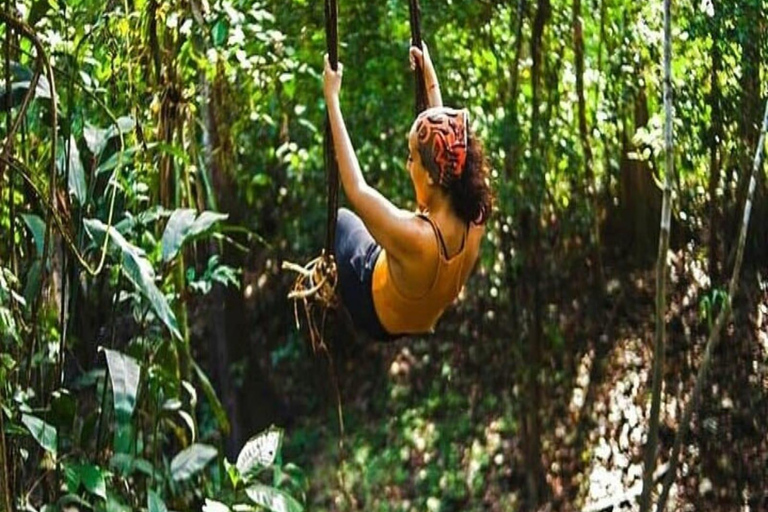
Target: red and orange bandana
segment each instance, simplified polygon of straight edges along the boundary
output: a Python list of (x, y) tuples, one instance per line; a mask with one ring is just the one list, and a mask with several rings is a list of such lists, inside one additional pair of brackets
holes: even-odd
[(465, 166), (468, 144), (469, 113), (466, 109), (458, 110), (446, 107), (430, 108), (418, 116), (416, 128), (419, 147), (422, 163), (441, 186), (449, 186), (453, 181), (461, 176)]

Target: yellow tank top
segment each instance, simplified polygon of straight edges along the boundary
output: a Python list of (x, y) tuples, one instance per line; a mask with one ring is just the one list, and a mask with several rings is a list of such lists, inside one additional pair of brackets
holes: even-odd
[[(450, 305), (458, 295), (463, 285), (464, 271), (468, 240), (468, 233), (465, 234), (461, 249), (458, 253), (449, 259), (446, 258), (444, 242), (436, 225), (427, 216), (418, 215), (429, 222), (434, 231), (438, 247), (438, 266), (434, 281), (426, 293), (418, 297), (408, 297), (399, 290), (391, 275), (387, 253), (382, 249), (375, 264), (372, 279), (372, 293), (375, 310), (383, 327), (391, 334), (425, 333), (431, 331), (446, 307)], [(425, 261), (425, 266), (432, 263)]]

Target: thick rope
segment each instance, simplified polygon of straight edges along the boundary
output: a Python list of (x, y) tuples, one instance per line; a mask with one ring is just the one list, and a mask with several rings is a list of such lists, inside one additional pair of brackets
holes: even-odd
[[(324, 160), (327, 178), (327, 215), (325, 247), (321, 254), (303, 267), (287, 261), (283, 263), (282, 268), (298, 274), (288, 298), (294, 300), (294, 312), (298, 329), (299, 326), (299, 302), (302, 303), (309, 332), (311, 345), (314, 353), (320, 350), (328, 351), (323, 337), (327, 309), (338, 307), (338, 299), (336, 295), (337, 273), (335, 258), (335, 244), (338, 209), (339, 185), (338, 166), (335, 154), (329, 116), (327, 112), (324, 136)], [(338, 70), (338, 11), (337, 0), (325, 0), (325, 25), (327, 49), (332, 70)]]
[[(411, 44), (423, 50), (420, 22), (421, 12), (418, 0), (409, 0), (411, 38)], [(415, 105), (417, 115), (426, 110), (427, 104), (427, 96), (426, 85), (424, 79), (424, 71), (418, 63), (414, 71), (415, 90), (416, 106)]]
[[(346, 453), (344, 442), (344, 424), (342, 402), (338, 379), (333, 359), (324, 340), (325, 321), (328, 309), (337, 307), (339, 303), (336, 288), (338, 277), (335, 259), (335, 244), (338, 209), (339, 183), (338, 165), (335, 153), (329, 116), (327, 112), (324, 139), (324, 160), (327, 177), (327, 216), (325, 248), (319, 256), (303, 266), (286, 261), (282, 264), (282, 269), (292, 271), (298, 274), (288, 298), (294, 301), (294, 313), (297, 329), (300, 327), (299, 312), (299, 303), (301, 301), (310, 336), (311, 345), (314, 353), (323, 352), (326, 357), (337, 401), (337, 413), (339, 425), (339, 455), (342, 465), (338, 473), (342, 492), (354, 509), (358, 507), (355, 498), (347, 489), (345, 481), (343, 463)], [(325, 0), (325, 13), (327, 50), (330, 66), (334, 71), (338, 70), (338, 11), (337, 0)], [(420, 28), (420, 8), (417, 0), (410, 0), (410, 19), (412, 42), (417, 47), (422, 48)], [(416, 110), (418, 114), (426, 109), (427, 97), (423, 69), (418, 65), (415, 74), (416, 96)]]
[[(327, 217), (325, 255), (332, 259), (335, 251), (335, 243), (338, 208), (339, 185), (338, 164), (336, 159), (329, 115), (326, 111), (326, 122), (324, 140), (324, 156), (327, 179)], [(338, 8), (336, 0), (325, 0), (326, 37), (327, 41), (327, 50), (331, 67), (334, 71), (338, 71)]]

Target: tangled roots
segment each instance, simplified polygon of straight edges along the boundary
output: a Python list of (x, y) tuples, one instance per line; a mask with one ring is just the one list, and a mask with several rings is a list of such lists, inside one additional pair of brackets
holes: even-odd
[(323, 335), (325, 320), (328, 309), (335, 308), (340, 304), (336, 292), (338, 277), (336, 263), (333, 255), (327, 255), (324, 250), (321, 255), (302, 266), (286, 261), (282, 265), (282, 269), (292, 271), (298, 274), (291, 290), (288, 294), (288, 298), (294, 301), (294, 312), (297, 328), (300, 328), (299, 313), (299, 302), (303, 303), (304, 313), (310, 335), (310, 340), (314, 353), (319, 349), (327, 350)]

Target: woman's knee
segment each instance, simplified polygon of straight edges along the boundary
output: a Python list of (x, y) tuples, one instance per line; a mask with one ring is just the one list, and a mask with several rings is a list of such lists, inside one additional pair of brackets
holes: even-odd
[(337, 254), (344, 250), (348, 238), (358, 225), (362, 223), (358, 216), (348, 209), (346, 208), (339, 208), (337, 215), (337, 225), (335, 243), (335, 249)]
[(347, 208), (342, 207), (338, 209), (337, 216), (337, 225), (348, 225), (356, 222), (359, 218), (357, 215)]

